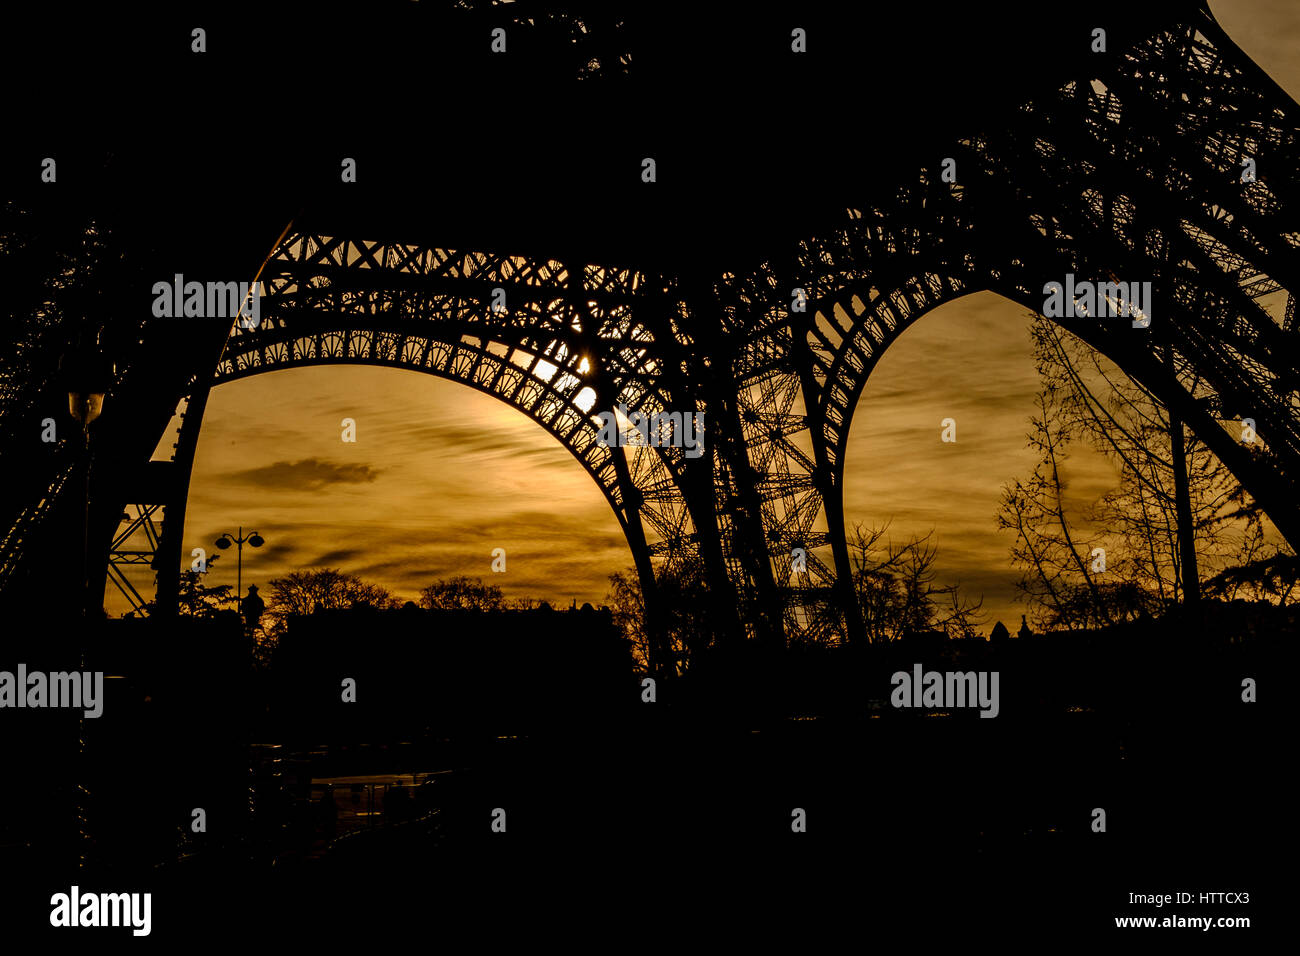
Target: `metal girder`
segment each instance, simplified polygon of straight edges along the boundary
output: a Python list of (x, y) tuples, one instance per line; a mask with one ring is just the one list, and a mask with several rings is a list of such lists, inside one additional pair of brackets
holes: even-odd
[[(108, 579), (131, 604), (133, 613), (143, 612), (148, 602), (131, 583), (122, 569), (130, 565), (155, 565), (161, 535), (153, 517), (163, 506), (163, 499), (155, 498), (157, 503), (135, 504), (136, 514), (133, 518), (123, 513), (124, 526), (119, 529), (111, 543), (108, 555)], [(125, 548), (126, 544), (138, 534), (143, 535), (147, 548)]]
[[(846, 217), (800, 243), (792, 257), (771, 259), (749, 275), (727, 275), (717, 284), (726, 326), (733, 334), (734, 387), (752, 412), (746, 447), (763, 496), (764, 526), (773, 568), (789, 567), (789, 551), (805, 538), (812, 519), (832, 522), (843, 535), (840, 511), (844, 462), (853, 410), (879, 357), (910, 324), (940, 303), (987, 288), (1039, 312), (1044, 284), (1070, 271), (1153, 281), (1179, 354), (1200, 373), (1197, 383), (1169, 379), (1150, 360), (1155, 338), (1135, 339), (1128, 329), (1072, 328), (1169, 403), (1189, 407), (1187, 419), (1253, 492), (1293, 544), (1298, 543), (1294, 475), (1300, 465), (1300, 424), (1295, 397), (1294, 281), (1300, 232), (1295, 202), (1300, 150), (1300, 110), (1227, 39), (1203, 10), (1192, 23), (1176, 23), (1116, 61), (1092, 82), (1072, 81), (1053, 99), (1025, 104), (1013, 123), (969, 136), (956, 153), (961, 183), (945, 183), (934, 168), (882, 199), (850, 209)], [(1246, 408), (1270, 429), (1265, 454), (1248, 456), (1223, 439), (1224, 430), (1192, 405), (1209, 391), (1223, 406)], [(1279, 325), (1254, 300), (1263, 294), (1288, 290), (1288, 317)], [(807, 429), (829, 472), (821, 477), (793, 438)], [(792, 616), (819, 591), (812, 583), (782, 591)], [(1237, 173), (1246, 148), (1269, 176), (1243, 183)], [(842, 558), (833, 570), (819, 562), (824, 574), (843, 580), (850, 570)], [(804, 290), (806, 314), (791, 309), (796, 288)], [(793, 377), (802, 351), (807, 356), (803, 382)], [(801, 413), (791, 413), (793, 392), (800, 392)]]
[[(895, 183), (863, 183), (834, 217), (813, 222), (749, 266), (702, 278), (594, 262), (555, 250), (555, 259), (405, 242), (351, 228), (331, 235), (328, 210), (285, 234), (263, 268), (262, 325), (232, 330), (212, 371), (193, 380), (191, 411), (199, 418), (211, 386), (274, 369), (326, 364), (361, 364), (415, 369), (475, 387), (530, 416), (566, 447), (590, 474), (618, 516), (647, 588), (658, 565), (700, 560), (721, 603), (735, 603), (735, 631), (755, 637), (837, 641), (860, 635), (845, 539), (842, 495), (848, 438), (856, 405), (879, 358), (907, 327), (941, 303), (989, 289), (1037, 312), (1045, 284), (1071, 271), (1084, 277), (1152, 282), (1158, 296), (1152, 330), (1077, 321), (1063, 323), (1174, 407), (1253, 493), (1293, 545), (1300, 542), (1300, 433), (1295, 311), (1300, 255), (1300, 109), (1199, 10), (1186, 11), (1054, 89), (959, 135), (950, 148), (959, 172), (954, 183), (930, 165)], [(680, 448), (607, 448), (599, 444), (595, 413), (622, 404), (632, 411), (704, 414), (706, 454), (689, 460)], [(513, 4), (499, 12), (518, 28), (571, 31), (578, 70), (619, 72), (619, 25), (549, 18), (543, 4)], [(1253, 455), (1235, 445), (1205, 408), (1252, 415), (1267, 446)], [(160, 551), (172, 562), (185, 490), (177, 489)], [(1157, 337), (1197, 376), (1179, 378), (1154, 359)], [(1257, 300), (1286, 292), (1285, 317), (1277, 321)], [(192, 455), (198, 424), (187, 420), (182, 452)], [(1240, 178), (1244, 158), (1259, 171), (1254, 181)], [(38, 509), (22, 519), (25, 537), (40, 518)], [(11, 562), (8, 545), (0, 555), (0, 584)]]

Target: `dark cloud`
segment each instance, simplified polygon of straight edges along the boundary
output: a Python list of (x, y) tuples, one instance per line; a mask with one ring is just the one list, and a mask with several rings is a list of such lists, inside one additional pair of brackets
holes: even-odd
[(444, 448), (455, 449), (457, 455), (469, 460), (485, 458), (494, 459), (508, 459), (522, 464), (548, 466), (556, 464), (568, 465), (571, 460), (562, 445), (541, 428), (521, 430), (509, 430), (486, 427), (479, 423), (466, 423), (445, 420), (410, 427), (408, 440), (420, 447)]
[(310, 564), (317, 566), (323, 566), (336, 567), (347, 564), (357, 558), (368, 553), (360, 549), (349, 548), (331, 550), (314, 558)]
[(249, 566), (252, 560), (264, 566), (274, 566), (285, 563), (290, 563), (297, 559), (302, 550), (294, 543), (280, 542), (271, 542), (259, 549), (251, 549), (246, 547), (244, 551), (244, 565)]
[(279, 461), (270, 465), (233, 473), (229, 478), (238, 483), (281, 490), (316, 490), (325, 486), (335, 484), (367, 483), (375, 481), (382, 471), (365, 464), (335, 463), (315, 458), (308, 458), (293, 462)]

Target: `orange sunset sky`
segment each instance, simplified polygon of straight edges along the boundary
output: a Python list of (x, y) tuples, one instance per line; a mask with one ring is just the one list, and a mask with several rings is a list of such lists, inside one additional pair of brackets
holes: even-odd
[[(212, 392), (201, 432), (184, 536), (186, 553), (239, 526), (260, 531), (267, 546), (244, 554), (244, 588), (301, 567), (337, 567), (383, 584), (403, 598), (415, 599), (420, 588), (438, 578), (465, 573), (498, 584), (508, 596), (542, 598), (557, 604), (605, 601), (608, 575), (633, 564), (622, 533), (604, 498), (575, 460), (539, 426), (492, 398), (462, 386), (411, 371), (335, 366), (274, 372), (220, 386)], [(984, 595), (988, 628), (1000, 618), (1015, 630), (1024, 607), (1014, 602), (1016, 572), (1007, 559), (1012, 536), (996, 529), (994, 519), (1003, 486), (1033, 469), (1025, 438), (1037, 386), (1025, 310), (991, 293), (976, 293), (938, 308), (913, 326), (881, 360), (861, 398), (853, 423), (846, 470), (845, 500), (848, 525), (891, 523), (895, 537), (937, 530), (939, 584), (960, 581), (972, 596)], [(1293, 0), (1217, 0), (1210, 5), (1229, 35), (1294, 97), (1300, 97), (1300, 4)], [(1102, 458), (1078, 449), (1066, 469), (1070, 492), (1081, 505), (1113, 488), (1117, 475)], [(235, 583), (234, 549), (215, 566), (207, 584)], [(939, 441), (940, 421), (951, 416), (959, 425), (956, 445)], [(105, 603), (115, 617), (130, 607), (111, 585)], [(152, 593), (152, 572), (140, 567), (131, 578), (147, 597)], [(340, 421), (356, 420), (357, 443), (342, 443)], [(507, 551), (507, 573), (490, 572), (494, 548)], [(155, 457), (171, 454), (169, 433)]]

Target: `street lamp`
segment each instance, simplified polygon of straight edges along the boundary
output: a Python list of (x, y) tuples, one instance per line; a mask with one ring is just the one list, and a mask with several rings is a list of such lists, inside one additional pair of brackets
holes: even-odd
[[(90, 471), (91, 459), (89, 425), (101, 415), (105, 395), (114, 380), (115, 369), (95, 343), (83, 339), (61, 357), (58, 366), (59, 374), (67, 391), (70, 415), (81, 426), (83, 439), (83, 542), (80, 586), (83, 618), (90, 617), (89, 545), (90, 503)], [(88, 821), (89, 787), (78, 783), (76, 802), (78, 825), (78, 866), (82, 870), (87, 866), (91, 840)], [(86, 763), (85, 714), (78, 713), (78, 779), (85, 779)], [(86, 665), (86, 639), (83, 634), (78, 647), (81, 668), (84, 672)]]
[(113, 379), (114, 369), (95, 343), (80, 343), (62, 356), (59, 363), (59, 371), (67, 391), (70, 416), (81, 426), (83, 441), (83, 533), (82, 572), (81, 584), (83, 616), (89, 616), (90, 600), (88, 547), (89, 539), (90, 497), (90, 442), (89, 425), (101, 415), (105, 396)]
[(238, 535), (232, 535), (228, 532), (221, 535), (215, 542), (216, 546), (222, 550), (228, 549), (233, 543), (237, 544), (237, 593), (236, 597), (237, 603), (242, 600), (242, 547), (246, 542), (253, 548), (259, 548), (265, 543), (263, 538), (255, 531), (247, 536), (243, 535), (241, 525)]

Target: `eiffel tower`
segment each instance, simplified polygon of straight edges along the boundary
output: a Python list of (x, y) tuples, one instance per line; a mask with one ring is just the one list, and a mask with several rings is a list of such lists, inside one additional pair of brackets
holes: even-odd
[[(1226, 36), (1205, 5), (1185, 2), (1136, 14), (1073, 14), (1052, 28), (1062, 55), (1019, 62), (976, 93), (993, 104), (918, 132), (917, 101), (905, 93), (868, 143), (865, 120), (842, 107), (862, 85), (865, 65), (830, 14), (809, 14), (808, 44), (840, 43), (836, 65), (791, 50), (793, 15), (743, 27), (716, 22), (694, 30), (541, 3), (459, 4), (440, 12), (440, 27), (474, 39), (481, 51), (383, 84), (430, 140), (399, 155), (351, 145), (345, 128), (321, 134), (307, 94), (329, 86), (324, 76), (286, 65), (260, 101), (266, 122), (241, 143), (260, 156), (256, 203), (239, 201), (219, 173), (235, 157), (214, 146), (176, 178), (205, 189), (136, 223), (128, 203), (116, 210), (120, 231), (150, 250), (147, 278), (255, 276), (263, 291), (260, 325), (113, 314), (122, 343), (111, 402), (95, 430), (91, 517), (92, 587), (140, 562), (157, 569), (157, 614), (175, 613), (186, 502), (205, 405), (212, 388), (256, 374), (308, 365), (359, 364), (419, 370), (493, 395), (547, 429), (595, 480), (621, 525), (650, 605), (661, 565), (698, 560), (737, 640), (843, 642), (861, 637), (842, 508), (847, 446), (856, 404), (879, 358), (911, 324), (942, 303), (985, 289), (1041, 313), (1045, 284), (1065, 278), (1153, 283), (1150, 325), (1082, 318), (1058, 320), (1157, 396), (1231, 469), (1293, 547), (1300, 543), (1300, 418), (1296, 314), (1300, 260), (1300, 107)], [(80, 517), (76, 446), (59, 447), (34, 464), (0, 542), (0, 586), (8, 603), (66, 576), (67, 542)], [(620, 405), (638, 411), (702, 414), (705, 454), (688, 459), (681, 448), (611, 447), (599, 441), (599, 412)], [(734, 113), (663, 103), (663, 89), (688, 90), (696, 73), (666, 85), (681, 63), (706, 63), (739, 92)], [(490, 30), (499, 25), (521, 54), (472, 96), (464, 76), (485, 76)], [(338, 157), (388, 184), (383, 196), (337, 182)], [(124, 172), (120, 163), (99, 186), (137, 196), (158, 172)], [(386, 38), (412, 56), (434, 29), (416, 18)], [(185, 418), (170, 461), (148, 460), (175, 411)], [(607, 139), (583, 138), (598, 111), (638, 127)], [(550, 194), (514, 188), (520, 163), (563, 187)], [(303, 188), (304, 168), (325, 155), (331, 185)], [(271, 148), (278, 135), (297, 129), (312, 143), (282, 156)], [(743, 140), (748, 153), (711, 158), (702, 141)], [(961, 50), (960, 24), (936, 41), (941, 56)], [(722, 170), (734, 191), (717, 197), (700, 184)], [(459, 152), (458, 178), (436, 172), (442, 151)], [(1262, 441), (1243, 445), (1234, 421), (1250, 417)], [(530, 96), (530, 71), (543, 62), (547, 95)], [(795, 144), (764, 146), (805, 125), (816, 132)], [(694, 191), (672, 193), (673, 175), (696, 175)], [(114, 300), (148, 301), (122, 278)], [(655, 157), (658, 181), (646, 182), (641, 157)], [(123, 543), (143, 531), (150, 546), (129, 552)], [(825, 178), (801, 201), (789, 190)], [(405, 143), (402, 134), (376, 127), (374, 137)], [(465, 114), (506, 116), (497, 127)]]

